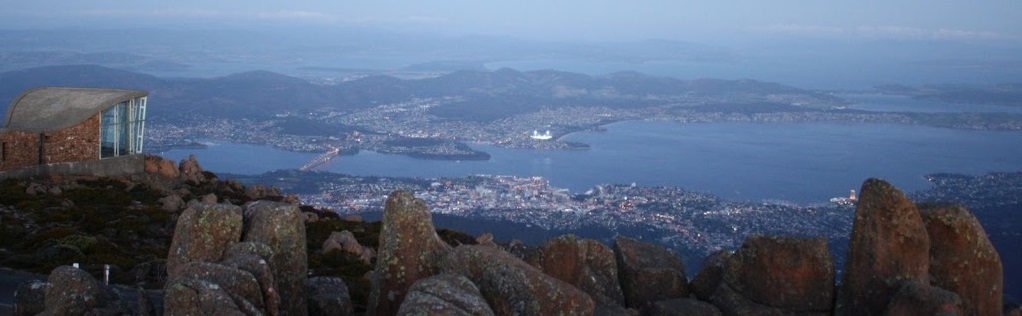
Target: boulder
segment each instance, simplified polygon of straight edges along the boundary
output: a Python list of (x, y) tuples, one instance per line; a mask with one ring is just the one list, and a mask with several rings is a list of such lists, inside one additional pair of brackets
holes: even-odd
[(276, 188), (259, 185), (250, 185), (245, 188), (244, 193), (245, 197), (251, 200), (260, 200), (270, 198), (281, 198), (281, 194)]
[(245, 222), (242, 241), (267, 244), (272, 251), (272, 255), (268, 261), (274, 272), (274, 278), (281, 308), (280, 313), (286, 315), (306, 315), (307, 311), (304, 291), (308, 270), (308, 266), (305, 224), (302, 220), (301, 213), (297, 206), (285, 203), (264, 201), (249, 202), (244, 206)]
[(50, 284), (40, 280), (33, 280), (20, 283), (14, 293), (14, 315), (19, 316), (27, 316), (39, 314), (45, 310), (45, 304), (46, 292), (50, 286)]
[(398, 315), (495, 315), (476, 286), (463, 275), (447, 273), (437, 275), (419, 280), (409, 288), (408, 292), (398, 311)]
[(188, 279), (180, 283), (169, 283), (165, 289), (164, 300), (164, 315), (212, 315), (241, 316), (246, 315), (229, 294), (216, 284), (204, 281)]
[(718, 250), (705, 258), (703, 264), (700, 269), (692, 279), (689, 285), (689, 289), (696, 298), (708, 302), (723, 278), (725, 265), (731, 252), (726, 250)]
[(929, 257), (930, 241), (921, 217), (914, 203), (905, 197), (903, 193), (886, 182), (878, 179), (868, 179), (863, 184), (855, 215), (844, 276), (835, 309), (835, 316), (877, 315), (884, 311), (901, 280), (918, 280), (925, 284), (929, 282)]
[(698, 300), (685, 298), (676, 299), (657, 301), (646, 311), (645, 315), (652, 316), (721, 316), (721, 311), (711, 304)]
[(562, 281), (544, 274), (540, 271), (508, 253), (496, 248), (477, 245), (463, 245), (456, 248), (447, 256), (443, 265), (443, 272), (462, 274), (475, 283), (492, 310), (498, 315), (591, 315), (594, 311), (594, 303), (586, 293)]
[(262, 292), (263, 299), (265, 303), (265, 310), (275, 313), (279, 310), (280, 299), (276, 289), (276, 283), (273, 270), (268, 260), (273, 257), (273, 252), (268, 245), (263, 243), (247, 242), (240, 242), (229, 246), (224, 253), (224, 258), (221, 262), (221, 264), (251, 273), (258, 283)]
[(119, 315), (128, 313), (130, 309), (120, 298), (114, 290), (102, 284), (92, 276), (83, 270), (69, 266), (59, 266), (52, 271), (47, 281), (50, 285), (45, 292), (45, 309), (42, 314), (49, 315)]
[(337, 315), (339, 316), (352, 315), (353, 311), (353, 307), (347, 286), (342, 279), (331, 277), (314, 277), (306, 280), (306, 285), (307, 303), (309, 311), (309, 316), (318, 316)]
[(919, 206), (921, 215), (931, 241), (929, 274), (931, 285), (955, 292), (962, 299), (962, 312), (967, 315), (995, 315), (1003, 309), (1003, 269), (1001, 259), (978, 220), (964, 206), (924, 204)]
[(171, 212), (176, 212), (180, 210), (185, 206), (185, 202), (178, 194), (172, 194), (159, 199), (158, 201), (162, 203), (161, 207), (164, 211)]
[(198, 204), (183, 211), (176, 224), (175, 231), (167, 257), (167, 265), (168, 275), (174, 275), (177, 268), (188, 262), (196, 261), (211, 262), (219, 262), (223, 257), (223, 251), (227, 246), (240, 240), (242, 231), (242, 210), (237, 206), (226, 204)]
[[(727, 316), (742, 316), (746, 315), (779, 316), (792, 314), (785, 312), (778, 308), (765, 305), (752, 301), (742, 295), (725, 282), (722, 282), (717, 288), (710, 300), (711, 303), (720, 310), (721, 314)], [(816, 315), (822, 316), (828, 314), (818, 313)], [(803, 315), (812, 315), (809, 313), (800, 313)]]
[(216, 285), (221, 289), (230, 295), (246, 301), (259, 310), (264, 311), (266, 306), (263, 299), (263, 294), (260, 285), (254, 276), (249, 272), (232, 267), (214, 263), (202, 262), (189, 262), (180, 267), (177, 271), (169, 277), (168, 284), (177, 284), (188, 283), (187, 280), (192, 280), (208, 282)]
[(778, 308), (787, 312), (820, 312), (830, 314), (833, 308), (835, 271), (833, 259), (828, 250), (826, 240), (822, 238), (783, 237), (754, 235), (748, 237), (740, 248), (727, 259), (723, 281), (741, 295), (760, 304)]
[(368, 303), (367, 314), (376, 315), (392, 315), (396, 313), (407, 292), (408, 288), (418, 280), (434, 275), (438, 272), (440, 259), (450, 251), (450, 246), (440, 239), (432, 223), (430, 211), (423, 201), (404, 191), (394, 191), (386, 201), (379, 240), (378, 257), (371, 282), (371, 289)]
[(177, 178), (180, 174), (179, 169), (175, 167), (173, 161), (165, 159), (159, 156), (147, 154), (144, 159), (144, 169), (146, 173), (155, 174), (167, 178)]
[(330, 236), (323, 243), (321, 251), (325, 253), (332, 251), (338, 250), (352, 255), (358, 257), (363, 264), (369, 265), (376, 254), (371, 248), (363, 247), (349, 230), (339, 232), (332, 232)]
[[(902, 282), (900, 288), (891, 299), (883, 315), (896, 316), (915, 316), (944, 315), (948, 316), (955, 315), (964, 315), (961, 307), (962, 303), (958, 295), (952, 292), (936, 287), (924, 284), (917, 280), (907, 280)], [(969, 314), (972, 315), (998, 315), (996, 314)]]
[(200, 166), (195, 156), (191, 154), (188, 159), (180, 161), (179, 166), (179, 176), (183, 178), (184, 181), (192, 182), (196, 184), (206, 182), (207, 180), (204, 174), (204, 170)]
[(217, 203), (219, 199), (218, 198), (214, 193), (210, 193), (201, 197), (200, 203), (209, 204), (213, 204)]
[(566, 235), (549, 240), (533, 255), (529, 256), (527, 262), (548, 275), (568, 283), (587, 293), (599, 305), (615, 305), (624, 306), (624, 296), (618, 281), (618, 270), (614, 253), (610, 248), (595, 240), (587, 239), (580, 239), (573, 235)]
[(643, 309), (656, 301), (675, 298), (682, 298), (688, 295), (686, 275), (682, 262), (678, 257), (666, 249), (652, 243), (642, 242), (622, 236), (614, 237), (614, 250), (619, 271), (620, 281), (627, 307), (639, 309)]

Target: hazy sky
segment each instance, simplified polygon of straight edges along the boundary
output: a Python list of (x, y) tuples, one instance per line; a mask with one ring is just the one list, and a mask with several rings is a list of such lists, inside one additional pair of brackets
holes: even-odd
[(879, 38), (947, 40), (980, 39), (1018, 41), (1022, 38), (1022, 0), (985, 0), (981, 1), (919, 0), (796, 1), (788, 0), (694, 1), (519, 0), (515, 1), (397, 1), (393, 0), (355, 1), (318, 0), (306, 1), (262, 0), (181, 0), (143, 1), (105, 0), (73, 1), (59, 0), (0, 0), (0, 29), (31, 28), (94, 27), (101, 28), (162, 26), (187, 28), (264, 26), (345, 28), (358, 27), (458, 35), (500, 35), (531, 39), (635, 40), (640, 39), (669, 39), (692, 40), (773, 36), (828, 38)]

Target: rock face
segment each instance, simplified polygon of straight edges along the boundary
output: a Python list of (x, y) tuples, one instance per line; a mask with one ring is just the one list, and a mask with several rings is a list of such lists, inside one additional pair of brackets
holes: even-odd
[(978, 221), (965, 207), (956, 205), (931, 205), (920, 205), (920, 212), (931, 241), (929, 273), (932, 285), (957, 293), (962, 301), (962, 312), (967, 315), (995, 315), (1002, 311), (1003, 283), (1002, 261)]
[(353, 314), (353, 308), (348, 289), (343, 280), (339, 278), (327, 277), (315, 277), (307, 279), (306, 286), (307, 302), (310, 316), (320, 316), (333, 315), (344, 316)]
[(566, 235), (548, 241), (536, 252), (528, 258), (528, 263), (537, 268), (548, 275), (571, 284), (590, 295), (598, 305), (613, 305), (624, 306), (624, 296), (618, 281), (617, 264), (612, 250), (598, 241), (589, 239), (580, 239), (572, 235)]
[(184, 283), (178, 283), (170, 284), (165, 288), (164, 303), (164, 315), (246, 315), (228, 293), (221, 288), (216, 284), (204, 281), (194, 280), (188, 280)]
[(723, 279), (724, 270), (727, 260), (731, 253), (726, 250), (719, 250), (704, 259), (703, 265), (689, 284), (689, 290), (700, 300), (709, 301), (711, 297)]
[(230, 244), (235, 243), (240, 239), (242, 231), (242, 211), (240, 207), (228, 204), (198, 204), (183, 211), (176, 224), (175, 233), (167, 257), (167, 264), (168, 274), (172, 274), (185, 263), (193, 261), (218, 262), (222, 259), (223, 251)]
[(52, 271), (47, 281), (51, 285), (46, 288), (45, 299), (45, 309), (42, 314), (49, 315), (118, 315), (128, 313), (130, 309), (121, 300), (117, 293), (99, 282), (89, 274), (83, 270), (69, 266), (59, 266)]
[(809, 238), (762, 236), (749, 236), (738, 251), (728, 257), (723, 278), (725, 284), (740, 295), (754, 302), (788, 312), (807, 313), (824, 313), (829, 314), (833, 307), (834, 293), (834, 265), (825, 240), (821, 238)]
[(306, 315), (307, 310), (304, 292), (308, 266), (305, 225), (300, 211), (297, 206), (286, 203), (262, 201), (245, 204), (245, 212), (246, 221), (242, 240), (246, 242), (261, 243), (268, 245), (274, 252), (268, 261), (273, 269), (276, 288), (280, 298), (281, 314), (290, 315)]
[(463, 245), (454, 249), (447, 257), (443, 266), (443, 272), (461, 274), (474, 282), (496, 315), (591, 315), (594, 311), (594, 303), (587, 294), (569, 284), (544, 274), (540, 271), (508, 253), (496, 248), (476, 245)]
[(177, 271), (167, 282), (171, 284), (187, 284), (188, 280), (205, 281), (215, 284), (221, 289), (227, 292), (235, 295), (251, 304), (255, 309), (264, 310), (266, 306), (263, 298), (261, 286), (253, 275), (246, 271), (224, 265), (206, 262), (189, 262), (180, 267)]
[(955, 293), (939, 288), (924, 284), (916, 280), (903, 281), (900, 288), (891, 299), (889, 304), (884, 312), (884, 315), (897, 316), (961, 315), (998, 315), (1000, 312), (992, 314), (963, 314), (961, 307), (962, 303), (959, 297)]
[(419, 280), (410, 289), (398, 312), (399, 315), (476, 315), (485, 316), (494, 314), (483, 297), (476, 285), (462, 275), (447, 273), (442, 274)]
[(656, 301), (675, 298), (682, 298), (688, 295), (687, 282), (683, 265), (679, 257), (661, 247), (650, 243), (642, 242), (618, 235), (615, 239), (614, 251), (619, 270), (619, 276), (627, 307), (639, 309), (645, 308)]
[(839, 294), (835, 315), (876, 315), (882, 312), (895, 292), (900, 281), (907, 280), (917, 280), (928, 284), (930, 241), (916, 206), (898, 190), (885, 181), (877, 179), (867, 179), (862, 187), (860, 200), (856, 210), (844, 279)]
[(373, 274), (367, 315), (395, 315), (408, 290), (416, 281), (437, 274), (439, 261), (451, 250), (450, 246), (443, 242), (437, 234), (432, 222), (430, 212), (425, 203), (405, 191), (394, 191), (386, 201), (380, 238), (378, 257)]

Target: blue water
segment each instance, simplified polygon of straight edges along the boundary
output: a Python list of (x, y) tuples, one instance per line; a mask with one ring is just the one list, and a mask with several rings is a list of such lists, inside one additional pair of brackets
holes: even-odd
[[(878, 176), (909, 192), (928, 187), (923, 175), (936, 172), (979, 174), (994, 171), (1022, 171), (1022, 132), (977, 131), (957, 130), (907, 125), (851, 123), (727, 123), (681, 124), (658, 122), (630, 121), (608, 125), (606, 132), (584, 132), (567, 135), (564, 140), (588, 143), (592, 149), (583, 151), (546, 151), (500, 148), (483, 145), (472, 145), (493, 155), (489, 161), (448, 161), (416, 159), (404, 156), (362, 152), (354, 156), (341, 156), (327, 165), (326, 170), (345, 174), (411, 177), (457, 177), (471, 174), (534, 175), (546, 177), (553, 185), (580, 192), (603, 183), (635, 183), (645, 186), (677, 186), (740, 200), (784, 200), (801, 203), (816, 203), (847, 194), (850, 189), (858, 189), (864, 179)], [(296, 169), (316, 155), (305, 153), (295, 153), (264, 146), (219, 143), (202, 150), (176, 149), (162, 154), (169, 159), (181, 159), (194, 152), (204, 168), (215, 172), (249, 174), (287, 168)]]

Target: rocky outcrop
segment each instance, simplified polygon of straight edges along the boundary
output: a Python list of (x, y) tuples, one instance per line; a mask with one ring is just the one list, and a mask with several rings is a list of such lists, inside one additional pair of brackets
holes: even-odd
[(610, 248), (595, 240), (578, 238), (573, 235), (565, 235), (548, 241), (528, 258), (527, 262), (548, 275), (571, 284), (590, 295), (598, 305), (611, 305), (624, 306), (624, 297), (618, 281), (618, 270), (614, 253)]
[(129, 307), (125, 304), (114, 290), (102, 284), (89, 274), (83, 270), (69, 266), (60, 266), (52, 271), (47, 281), (50, 285), (45, 292), (45, 306), (44, 315), (118, 315), (130, 313)]
[(180, 171), (175, 165), (173, 161), (165, 159), (159, 156), (147, 154), (144, 159), (144, 169), (146, 173), (155, 174), (167, 178), (176, 178), (180, 175)]
[(184, 264), (192, 261), (219, 262), (222, 258), (224, 249), (229, 245), (239, 241), (242, 233), (242, 211), (240, 207), (228, 204), (198, 204), (185, 210), (177, 220), (175, 231), (167, 257), (167, 264), (168, 274), (174, 274), (177, 269)]
[(363, 264), (367, 265), (371, 264), (372, 259), (376, 257), (375, 251), (371, 248), (365, 247), (361, 245), (350, 231), (345, 230), (340, 232), (332, 232), (330, 236), (324, 242), (321, 250), (324, 254), (333, 251), (341, 251), (345, 253), (350, 254), (358, 258)]
[(411, 287), (398, 311), (398, 315), (472, 315), (485, 316), (494, 314), (483, 297), (476, 285), (464, 276), (457, 274), (444, 273), (420, 280)]
[(405, 191), (396, 191), (387, 199), (383, 217), (383, 224), (380, 236), (378, 257), (373, 275), (367, 315), (395, 315), (408, 290), (417, 281), (438, 273), (440, 260), (450, 251), (451, 247), (442, 241), (434, 228), (429, 210), (425, 203)]
[(688, 295), (686, 275), (682, 262), (677, 256), (665, 249), (652, 243), (642, 242), (618, 235), (614, 240), (614, 250), (619, 272), (619, 277), (627, 308), (644, 309), (654, 302), (674, 298), (682, 298)]
[[(813, 313), (830, 314), (833, 306), (834, 294), (834, 265), (825, 240), (821, 238), (808, 238), (761, 236), (750, 236), (736, 252), (728, 257), (723, 277), (723, 284), (751, 302), (777, 309), (787, 313)], [(720, 308), (724, 302), (713, 300)]]
[(259, 185), (249, 185), (244, 190), (244, 196), (250, 200), (258, 200), (265, 199), (276, 200), (280, 200), (282, 197), (280, 193), (276, 188)]
[(463, 245), (454, 249), (447, 257), (443, 266), (443, 271), (463, 275), (476, 284), (492, 310), (498, 315), (591, 315), (594, 311), (594, 303), (587, 294), (569, 284), (544, 274), (540, 271), (508, 253), (496, 248), (476, 245)]
[(353, 307), (347, 286), (342, 279), (330, 277), (314, 277), (306, 280), (306, 289), (308, 312), (308, 316), (323, 316), (332, 315), (341, 316), (352, 315), (353, 311)]
[(835, 316), (877, 315), (883, 312), (901, 281), (908, 280), (917, 280), (924, 284), (928, 283), (930, 241), (923, 223), (915, 204), (887, 182), (877, 179), (868, 179), (863, 184), (855, 215), (844, 277), (837, 302)]
[(719, 250), (706, 257), (700, 269), (692, 279), (689, 285), (689, 289), (694, 296), (700, 300), (709, 301), (716, 289), (720, 284), (723, 278), (725, 265), (731, 252), (727, 250)]
[(930, 260), (929, 273), (932, 285), (957, 293), (962, 301), (962, 312), (966, 315), (995, 315), (1002, 310), (1003, 285), (1002, 262), (979, 222), (965, 207), (957, 205), (940, 205), (929, 204), (920, 206), (920, 212), (930, 239), (934, 241), (930, 246)]
[(194, 184), (200, 184), (207, 181), (204, 171), (200, 166), (195, 156), (191, 154), (188, 159), (179, 161), (179, 170), (180, 176), (185, 181)]
[(924, 284), (917, 280), (908, 280), (902, 282), (900, 288), (891, 299), (883, 315), (898, 316), (962, 315), (997, 315), (1000, 311), (993, 314), (963, 314), (961, 307), (962, 303), (958, 295), (952, 292), (936, 287)]
[(263, 297), (262, 289), (259, 283), (252, 274), (246, 271), (220, 264), (205, 262), (189, 262), (180, 267), (167, 282), (171, 284), (189, 284), (188, 280), (203, 281), (215, 284), (221, 289), (230, 294), (237, 297), (235, 301), (239, 301), (243, 300), (258, 310), (265, 311), (266, 307)]
[(655, 302), (645, 313), (649, 316), (721, 316), (720, 310), (714, 306), (708, 303), (694, 299), (683, 298), (679, 299), (674, 299)]
[[(189, 279), (181, 283), (169, 283), (165, 289), (164, 300), (164, 315), (246, 315), (236, 301), (232, 299), (231, 295), (214, 283), (198, 280)], [(250, 311), (257, 315), (259, 311)]]
[(267, 259), (274, 272), (274, 278), (277, 284), (276, 289), (280, 298), (281, 313), (288, 315), (305, 315), (307, 311), (304, 292), (308, 266), (305, 224), (297, 206), (286, 203), (262, 201), (245, 204), (245, 223), (242, 241), (267, 244), (273, 251), (272, 256)]

